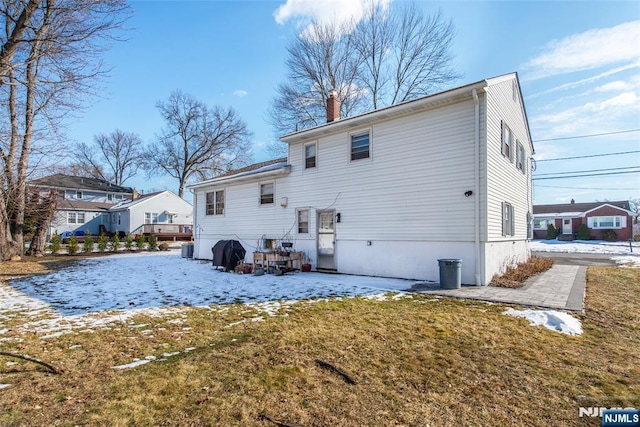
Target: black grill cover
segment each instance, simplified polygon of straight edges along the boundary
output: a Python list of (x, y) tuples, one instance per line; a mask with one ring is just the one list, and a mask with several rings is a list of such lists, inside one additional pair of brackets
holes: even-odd
[(232, 270), (237, 266), (240, 261), (244, 260), (246, 252), (238, 240), (220, 240), (212, 247), (213, 259), (213, 267), (222, 267), (226, 270)]

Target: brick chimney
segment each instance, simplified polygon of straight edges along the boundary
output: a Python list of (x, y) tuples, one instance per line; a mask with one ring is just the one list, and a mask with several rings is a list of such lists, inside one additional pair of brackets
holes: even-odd
[(575, 204), (575, 200), (572, 198), (570, 202), (571, 204)]
[(326, 109), (327, 113), (327, 123), (335, 121), (340, 119), (340, 101), (337, 92), (334, 90), (332, 90), (328, 99), (327, 100), (327, 105)]

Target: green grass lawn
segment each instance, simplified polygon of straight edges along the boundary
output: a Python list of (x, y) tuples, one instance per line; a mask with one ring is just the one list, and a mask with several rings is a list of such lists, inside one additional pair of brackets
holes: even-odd
[[(9, 326), (0, 343), (2, 350), (36, 357), (63, 371), (58, 376), (31, 362), (0, 356), (0, 382), (12, 385), (0, 390), (0, 425), (181, 426), (267, 426), (284, 425), (321, 426), (413, 426), (508, 425), (545, 426), (600, 425), (600, 419), (578, 418), (579, 406), (640, 406), (640, 269), (592, 267), (588, 268), (586, 306), (582, 319), (584, 334), (573, 338), (541, 327), (531, 327), (526, 320), (501, 314), (507, 306), (416, 295), (383, 301), (355, 298), (296, 303), (271, 318), (246, 305), (189, 309), (165, 318), (141, 316), (91, 332), (81, 331), (43, 340), (40, 335), (21, 332), (18, 323)], [(133, 369), (117, 370), (111, 367), (151, 355), (159, 359), (170, 353), (178, 353)], [(356, 381), (351, 385), (338, 373), (319, 364), (318, 360), (328, 363)], [(249, 321), (260, 315), (265, 321)]]

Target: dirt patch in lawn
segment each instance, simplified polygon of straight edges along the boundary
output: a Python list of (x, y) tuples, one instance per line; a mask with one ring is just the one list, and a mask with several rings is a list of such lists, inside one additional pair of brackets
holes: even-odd
[[(640, 269), (598, 268), (588, 269), (585, 313), (582, 317), (584, 335), (573, 337), (530, 325), (526, 320), (503, 315), (506, 306), (417, 295), (381, 299), (363, 298), (330, 299), (275, 306), (237, 304), (199, 308), (184, 308), (163, 316), (138, 315), (102, 328), (91, 328), (49, 339), (9, 327), (0, 337), (13, 339), (0, 342), (4, 351), (14, 351), (44, 360), (63, 372), (58, 376), (31, 362), (0, 357), (0, 384), (11, 384), (0, 390), (0, 425), (54, 425), (275, 426), (273, 421), (306, 426), (399, 425), (412, 426), (509, 425), (545, 426), (550, 425), (582, 426), (593, 425), (595, 420), (578, 416), (579, 406), (640, 406), (640, 313)], [(129, 369), (113, 369), (137, 361), (145, 364)], [(348, 382), (339, 372), (346, 374), (355, 384)]]
[(515, 266), (509, 266), (503, 274), (494, 276), (488, 286), (511, 288), (519, 288), (523, 286), (529, 278), (542, 273), (552, 267), (553, 263), (552, 259), (532, 256), (529, 260), (523, 263), (520, 263)]

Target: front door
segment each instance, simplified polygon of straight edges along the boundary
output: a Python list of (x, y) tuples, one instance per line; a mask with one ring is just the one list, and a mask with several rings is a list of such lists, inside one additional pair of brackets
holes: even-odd
[(317, 230), (317, 251), (318, 255), (317, 266), (318, 269), (330, 269), (335, 270), (335, 261), (334, 257), (335, 253), (335, 211), (321, 211), (318, 213)]
[(564, 234), (572, 234), (572, 219), (570, 218), (566, 219), (563, 219), (563, 223), (562, 232)]

